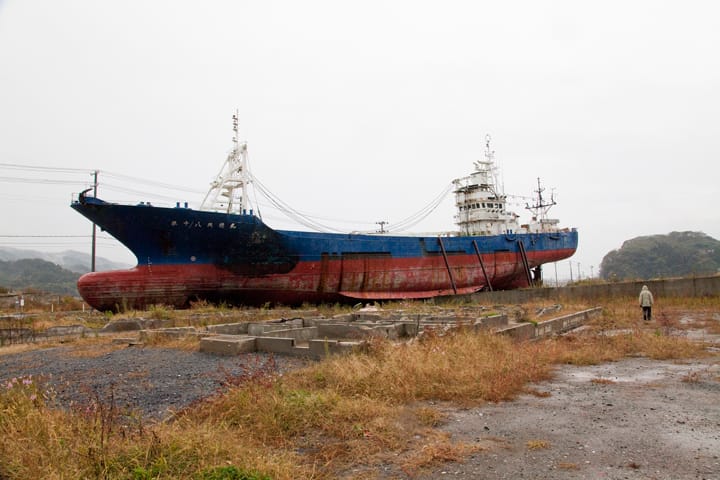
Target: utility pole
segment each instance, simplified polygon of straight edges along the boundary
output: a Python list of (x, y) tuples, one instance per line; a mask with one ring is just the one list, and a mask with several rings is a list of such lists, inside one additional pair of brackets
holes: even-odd
[(580, 262), (578, 262), (577, 265), (577, 271), (578, 281), (582, 280), (581, 279), (580, 266)]
[(573, 281), (572, 261), (569, 261), (570, 271), (570, 283), (574, 282)]
[[(91, 260), (91, 272), (96, 272), (96, 225), (97, 224), (93, 223), (92, 234)], [(98, 170), (93, 171), (93, 195), (96, 199), (97, 196), (98, 176)]]

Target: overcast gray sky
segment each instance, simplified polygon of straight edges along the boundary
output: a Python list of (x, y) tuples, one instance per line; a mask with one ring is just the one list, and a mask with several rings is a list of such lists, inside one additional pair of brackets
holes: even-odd
[[(428, 205), (452, 179), (466, 175), (483, 153), (485, 134), (491, 135), (507, 193), (530, 197), (539, 177), (558, 202), (550, 214), (581, 233), (576, 256), (557, 265), (559, 275), (597, 272), (603, 256), (632, 237), (688, 230), (701, 231), (720, 240), (720, 217), (717, 207), (720, 147), (720, 7), (713, 1), (374, 1), (304, 1), (0, 0), (0, 211), (3, 217), (0, 245), (37, 248), (89, 250), (89, 238), (45, 236), (89, 235), (90, 223), (68, 207), (72, 195), (91, 183), (90, 171), (99, 170), (99, 196), (112, 201), (199, 202), (231, 148), (231, 117), (236, 107), (240, 114), (240, 138), (248, 141), (252, 171), (268, 189), (296, 209), (344, 230), (372, 230), (376, 221), (399, 222)], [(453, 230), (451, 196), (415, 230), (424, 232)], [(130, 263), (133, 257), (114, 241), (102, 239), (97, 254)], [(271, 227), (297, 228), (261, 200), (260, 211)], [(165, 189), (141, 180), (183, 187), (188, 191)], [(7, 165), (41, 166), (37, 171)]]

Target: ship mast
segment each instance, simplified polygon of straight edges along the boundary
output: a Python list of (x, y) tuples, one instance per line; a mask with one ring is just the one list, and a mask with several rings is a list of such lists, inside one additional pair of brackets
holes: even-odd
[(545, 188), (541, 187), (540, 178), (537, 178), (538, 188), (534, 191), (537, 195), (535, 204), (533, 205), (526, 204), (526, 209), (531, 211), (533, 215), (533, 220), (537, 220), (541, 221), (547, 220), (547, 213), (552, 206), (557, 205), (554, 199), (554, 195), (551, 194), (550, 201), (548, 202), (544, 200), (542, 194), (545, 190)]
[(229, 154), (220, 172), (211, 184), (208, 192), (200, 207), (201, 210), (240, 214), (246, 214), (250, 207), (247, 191), (252, 180), (248, 168), (248, 161), (247, 142), (239, 142), (238, 135), (238, 110), (233, 116), (233, 149)]

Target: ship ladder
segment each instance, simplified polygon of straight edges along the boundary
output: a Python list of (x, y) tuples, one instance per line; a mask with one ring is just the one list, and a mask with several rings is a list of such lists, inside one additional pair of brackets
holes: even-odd
[(449, 263), (448, 257), (441, 237), (438, 235), (438, 240), (444, 260), (449, 276), (452, 287), (455, 294), (457, 294), (457, 289), (454, 277), (451, 269)]
[(476, 240), (473, 240), (472, 243), (473, 246), (478, 259), (487, 285), (490, 291), (493, 291), (492, 285), (487, 273), (485, 266), (480, 253)]
[(528, 283), (532, 288), (534, 284), (529, 266), (527, 255), (524, 244), (521, 240), (517, 240), (518, 246), (522, 261)]

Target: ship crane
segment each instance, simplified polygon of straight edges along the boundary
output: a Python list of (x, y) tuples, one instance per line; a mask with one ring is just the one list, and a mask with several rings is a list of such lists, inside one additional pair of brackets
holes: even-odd
[(238, 111), (233, 116), (233, 149), (229, 154), (220, 172), (211, 184), (208, 192), (199, 209), (207, 211), (218, 211), (226, 213), (246, 214), (250, 208), (248, 196), (248, 186), (252, 181), (248, 168), (248, 157), (247, 142), (238, 142)]

